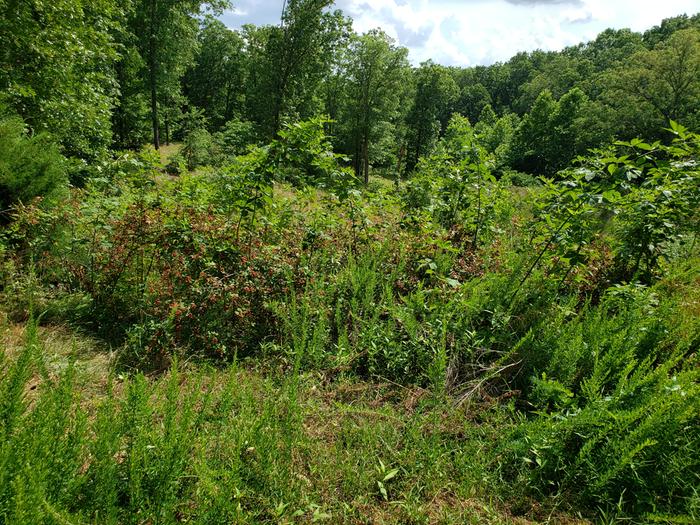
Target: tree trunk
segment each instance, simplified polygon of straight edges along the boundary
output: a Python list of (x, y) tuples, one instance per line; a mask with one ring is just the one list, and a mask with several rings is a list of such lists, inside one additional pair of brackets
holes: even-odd
[(167, 115), (166, 114), (164, 122), (165, 128), (165, 144), (168, 145), (170, 144), (169, 122), (169, 119)]
[(399, 153), (397, 157), (397, 169), (395, 182), (398, 186), (402, 173), (402, 164), (403, 160), (406, 155), (406, 148), (405, 144), (402, 144), (399, 150)]
[(224, 122), (220, 124), (224, 124), (231, 120), (231, 108), (232, 102), (231, 104), (232, 94), (232, 88), (228, 82), (227, 83), (226, 88), (226, 92), (224, 112)]
[(418, 163), (420, 157), (421, 149), (423, 138), (423, 127), (422, 122), (419, 126), (417, 138), (416, 143), (415, 154), (411, 161), (409, 169), (410, 171), (414, 171)]
[(160, 146), (158, 110), (157, 103), (157, 69), (156, 46), (156, 0), (151, 0), (151, 12), (149, 46), (149, 82), (151, 101), (151, 113), (153, 133), (153, 145), (157, 151)]
[(153, 144), (156, 150), (158, 150), (160, 146), (159, 129), (159, 124), (157, 102), (157, 90), (156, 86), (155, 63), (154, 65), (155, 60), (151, 60), (151, 69), (149, 81), (150, 81), (151, 103), (151, 111), (153, 134)]
[(355, 176), (358, 180), (362, 177), (362, 172), (361, 168), (362, 164), (361, 159), (361, 140), (358, 132), (355, 133), (354, 140), (353, 168)]
[(369, 167), (368, 144), (368, 139), (366, 133), (363, 138), (362, 151), (363, 164), (364, 180), (365, 184), (368, 184), (369, 180)]
[(127, 147), (126, 114), (125, 116), (124, 105), (126, 97), (123, 93), (124, 87), (126, 83), (123, 61), (119, 60), (116, 64), (116, 72), (120, 88), (117, 100), (117, 105), (114, 112), (115, 124), (118, 148), (122, 149)]

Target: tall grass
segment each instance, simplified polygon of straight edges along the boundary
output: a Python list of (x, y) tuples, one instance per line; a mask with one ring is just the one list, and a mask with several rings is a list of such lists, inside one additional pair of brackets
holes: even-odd
[(292, 499), (298, 482), (291, 472), (292, 447), (297, 438), (298, 421), (288, 403), (264, 394), (270, 384), (252, 384), (236, 371), (222, 372), (181, 374), (176, 363), (162, 380), (151, 382), (140, 374), (119, 383), (112, 382), (102, 400), (82, 399), (75, 383), (75, 367), (70, 367), (58, 377), (38, 374), (42, 366), (34, 320), (27, 329), (27, 340), (20, 354), (12, 359), (2, 351), (3, 372), (0, 378), (0, 466), (0, 523), (33, 523), (174, 523), (186, 518), (209, 523), (231, 522), (254, 523), (268, 520), (273, 499)]

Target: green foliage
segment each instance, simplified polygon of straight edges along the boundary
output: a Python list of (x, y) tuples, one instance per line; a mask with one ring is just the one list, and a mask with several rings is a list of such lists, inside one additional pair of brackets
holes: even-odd
[(290, 182), (294, 185), (311, 185), (328, 189), (344, 199), (356, 180), (350, 172), (339, 165), (342, 156), (333, 153), (332, 148), (325, 135), (324, 126), (329, 120), (322, 118), (316, 118), (309, 121), (286, 125), (279, 133), (279, 138), (271, 143), (268, 147), (269, 169), (275, 170), (277, 180), (285, 180)]
[(492, 98), (487, 88), (482, 84), (480, 82), (465, 85), (461, 90), (460, 97), (457, 103), (457, 107), (460, 113), (473, 122), (477, 121), (486, 107), (490, 107), (492, 103)]
[(533, 238), (543, 247), (542, 256), (547, 252), (557, 257), (553, 263), (569, 274), (573, 268), (590, 264), (590, 256), (595, 254), (588, 249), (603, 235), (610, 233), (610, 242), (618, 279), (634, 278), (649, 281), (660, 269), (663, 262), (678, 255), (677, 245), (691, 245), (698, 228), (698, 170), (695, 159), (698, 151), (698, 136), (673, 122), (672, 129), (676, 136), (668, 147), (660, 143), (648, 144), (637, 139), (630, 142), (618, 142), (614, 149), (600, 152), (588, 159), (579, 159), (581, 167), (565, 172), (566, 178), (558, 183), (548, 182), (548, 191), (542, 195), (540, 213), (542, 227)]
[(489, 153), (493, 155), (493, 165), (494, 171), (509, 172), (509, 157), (512, 145), (513, 138), (519, 122), (518, 117), (512, 113), (507, 114), (497, 118), (490, 106), (486, 106), (480, 117), (478, 122), (474, 127), (476, 137), (480, 145)]
[(348, 93), (347, 104), (344, 110), (344, 118), (347, 128), (347, 150), (352, 152), (353, 166), (356, 177), (368, 184), (369, 176), (371, 145), (392, 136), (397, 118), (401, 113), (401, 100), (405, 88), (408, 71), (407, 49), (395, 45), (391, 38), (379, 30), (374, 30), (352, 39), (349, 46), (346, 73), (348, 80)]
[(182, 143), (182, 148), (179, 154), (181, 158), (175, 158), (173, 167), (177, 172), (177, 164), (180, 160), (184, 161), (187, 170), (193, 170), (202, 166), (225, 166), (235, 162), (237, 156), (244, 156), (248, 150), (252, 148), (255, 143), (255, 134), (251, 123), (238, 120), (230, 120), (221, 131), (211, 134), (206, 128), (200, 112), (194, 114), (184, 115), (180, 125), (185, 134)]
[(168, 112), (161, 110), (171, 108), (177, 105), (181, 87), (179, 83), (187, 68), (194, 60), (197, 42), (198, 17), (209, 9), (215, 13), (220, 12), (231, 4), (228, 0), (212, 0), (204, 2), (197, 0), (137, 0), (134, 4), (127, 21), (130, 33), (126, 38), (125, 44), (141, 58), (140, 67), (136, 72), (136, 78), (131, 80), (139, 85), (141, 94), (148, 98), (153, 144), (156, 149), (160, 147), (161, 119), (163, 115), (168, 126)]
[[(80, 359), (66, 371), (52, 371), (52, 379), (26, 378), (42, 366), (41, 354), (34, 351), (24, 365), (19, 362), (27, 354), (7, 355), (3, 348), (0, 386), (12, 379), (30, 398), (14, 405), (26, 430), (17, 429), (0, 447), (4, 468), (0, 473), (0, 523), (138, 523), (144, 519), (160, 523), (209, 523), (352, 522), (364, 520), (368, 511), (390, 515), (389, 523), (423, 523), (436, 511), (449, 523), (487, 523), (495, 525), (507, 522), (501, 503), (490, 502), (487, 514), (479, 508), (435, 505), (434, 500), (449, 482), (458, 498), (490, 498), (481, 488), (484, 462), (465, 461), (465, 454), (445, 454), (448, 449), (470, 454), (478, 449), (478, 443), (468, 443), (447, 429), (436, 432), (439, 424), (461, 426), (442, 403), (424, 411), (423, 402), (409, 413), (403, 406), (403, 398), (378, 409), (373, 396), (402, 397), (404, 391), (381, 385), (366, 386), (341, 381), (331, 390), (310, 374), (281, 373), (273, 379), (248, 369), (197, 369), (175, 363), (165, 375), (154, 377), (114, 375), (94, 398), (85, 388)], [(329, 403), (326, 396), (345, 396)], [(406, 404), (417, 401), (406, 394)], [(21, 379), (17, 379), (19, 369), (25, 370)]]
[[(251, 382), (242, 388), (235, 370), (221, 380), (222, 391), (206, 384), (202, 376), (184, 377), (175, 365), (164, 379), (151, 384), (141, 375), (119, 382), (119, 392), (112, 383), (104, 398), (94, 404), (95, 416), (88, 419), (82, 407), (73, 365), (55, 381), (44, 377), (30, 404), (20, 396), (32, 374), (43, 366), (34, 330), (18, 359), (10, 359), (0, 378), (3, 403), (0, 491), (0, 523), (54, 523), (59, 517), (61, 521), (96, 520), (105, 523), (136, 523), (143, 518), (172, 523), (187, 515), (188, 521), (207, 522), (223, 520), (252, 523), (265, 519), (267, 510), (253, 503), (273, 498), (295, 499), (298, 482), (291, 476), (289, 450), (283, 448), (296, 432), (292, 410), (283, 416), (284, 405), (256, 399)], [(194, 505), (181, 508), (182, 497), (192, 497)], [(216, 446), (207, 440), (212, 434), (219, 437)]]
[(183, 144), (180, 154), (183, 156), (188, 170), (193, 170), (198, 167), (211, 164), (214, 153), (214, 141), (212, 135), (206, 129), (200, 128), (191, 131), (184, 137)]
[(480, 145), (468, 120), (456, 114), (451, 120), (445, 134), (434, 155), (420, 161), (418, 173), (408, 182), (404, 203), (405, 210), (410, 214), (426, 210), (430, 212), (438, 224), (447, 229), (457, 226), (462, 228), (464, 237), (475, 247), (487, 239), (495, 225), (500, 200), (503, 196), (503, 190), (490, 171), (491, 162), (486, 152)]
[(699, 123), (697, 111), (700, 91), (700, 28), (675, 31), (667, 40), (658, 43), (654, 49), (639, 51), (627, 62), (610, 71), (610, 75), (606, 80), (610, 86), (610, 99), (609, 103), (631, 128), (635, 132), (650, 139), (656, 138), (658, 132), (668, 121), (673, 120), (696, 130)]
[(446, 127), (454, 103), (458, 97), (458, 86), (445, 67), (439, 66), (429, 61), (423, 64), (415, 73), (416, 91), (413, 107), (406, 117), (406, 123), (408, 128), (407, 145), (407, 156), (405, 169), (408, 174), (414, 170), (420, 157), (426, 156), (432, 149), (442, 127)]
[[(423, 516), (447, 482), (465, 498), (473, 498), (477, 486), (519, 508), (567, 506), (592, 517), (596, 508), (643, 520), (651, 512), (695, 518), (697, 514), (697, 303), (694, 292), (697, 282), (697, 137), (673, 122), (671, 144), (630, 141), (580, 160), (580, 167), (528, 190), (514, 189), (490, 175), (491, 160), (467, 119), (454, 116), (434, 155), (424, 159), (401, 193), (381, 181), (359, 190), (331, 151), (322, 119), (285, 126), (275, 141), (235, 157), (223, 168), (205, 168), (173, 178), (161, 177), (159, 155), (151, 148), (95, 166), (96, 177), (51, 208), (21, 207), (2, 243), (2, 305), (12, 320), (30, 319), (28, 336), (39, 332), (31, 312), (45, 313), (43, 323), (67, 323), (98, 335), (120, 350), (115, 364), (123, 370), (164, 371), (178, 358), (197, 368), (245, 362), (247, 372), (170, 373), (165, 379), (120, 378), (90, 419), (80, 409), (100, 400), (77, 398), (77, 367), (58, 381), (39, 351), (4, 358), (0, 383), (0, 425), (7, 427), (0, 511), (3, 521), (65, 519), (126, 521), (231, 520), (245, 523), (355, 515), (354, 506), (401, 504), (401, 516)], [(359, 427), (356, 421), (317, 415), (347, 398), (338, 385), (347, 380), (356, 385), (380, 382), (406, 393), (397, 417), (384, 397), (372, 398), (372, 421)], [(630, 266), (630, 228), (651, 232), (659, 254)], [(22, 402), (29, 377), (43, 378), (32, 402)], [(314, 416), (333, 426), (313, 431)], [(305, 441), (318, 434), (330, 436), (322, 445)], [(248, 383), (242, 377), (253, 368), (261, 373)], [(299, 411), (315, 395), (325, 401)], [(216, 381), (228, 373), (233, 390)], [(349, 502), (347, 494), (362, 494), (362, 502)], [(358, 410), (354, 397), (341, 410)]]
[(520, 88), (522, 93), (514, 105), (514, 109), (524, 113), (532, 108), (540, 94), (546, 90), (553, 94), (554, 98), (559, 99), (581, 86), (583, 80), (593, 74), (594, 65), (592, 61), (587, 58), (579, 57), (573, 57), (569, 54), (562, 53), (549, 57), (541, 66), (533, 77)]
[[(98, 332), (127, 342), (126, 360), (147, 367), (158, 364), (168, 353), (181, 351), (209, 357), (230, 358), (236, 353), (253, 352), (261, 339), (276, 335), (278, 320), (270, 315), (267, 301), (287, 295), (288, 277), (299, 258), (291, 241), (277, 247), (264, 244), (256, 237), (278, 219), (270, 216), (273, 180), (286, 178), (298, 184), (320, 186), (335, 193), (341, 199), (347, 198), (354, 177), (340, 166), (324, 140), (322, 120), (285, 127), (279, 140), (238, 157), (228, 167), (198, 175), (184, 175), (163, 194), (162, 183), (155, 183), (157, 159), (147, 152), (136, 158), (125, 156), (106, 168), (104, 180), (94, 179), (85, 191), (48, 213), (27, 207), (8, 236), (9, 242), (28, 246), (24, 256), (42, 253), (39, 271), (44, 279), (60, 284), (49, 303), (71, 305), (65, 298), (75, 293), (90, 300), (77, 302), (82, 313), (68, 312), (66, 316)], [(185, 152), (191, 160), (197, 151), (189, 142)]]
[(514, 132), (508, 151), (510, 165), (517, 170), (549, 176), (564, 168), (577, 156), (586, 152), (588, 148), (600, 143), (606, 138), (602, 131), (598, 130), (595, 122), (590, 119), (590, 101), (582, 90), (575, 88), (565, 94), (557, 101), (553, 98), (552, 93), (546, 90), (539, 95), (531, 110), (521, 121)]
[(193, 66), (186, 72), (183, 82), (185, 97), (195, 106), (203, 109), (214, 130), (230, 122), (235, 114), (243, 110), (246, 74), (246, 57), (243, 50), (244, 42), (240, 33), (229, 29), (221, 22), (212, 18), (204, 18), (197, 36), (198, 47)]
[(541, 185), (541, 181), (537, 178), (529, 174), (515, 171), (511, 171), (509, 170), (502, 174), (501, 179), (500, 179), (502, 183), (511, 185), (515, 187), (532, 187)]
[(0, 22), (0, 46), (4, 50), (0, 59), (0, 89), (6, 101), (38, 135), (48, 131), (57, 140), (66, 156), (93, 160), (104, 155), (111, 141), (110, 115), (117, 88), (117, 81), (112, 68), (117, 58), (114, 35), (120, 28), (125, 7), (112, 0), (60, 0), (48, 3), (32, 0), (24, 2), (3, 2), (0, 6), (3, 13)]
[(584, 55), (592, 61), (598, 71), (608, 69), (618, 64), (627, 59), (637, 51), (641, 50), (644, 45), (642, 35), (634, 32), (628, 29), (614, 30), (616, 29), (607, 29), (597, 36), (595, 40), (581, 46)]
[(317, 94), (322, 80), (331, 73), (337, 62), (337, 58), (345, 43), (350, 23), (341, 12), (327, 9), (333, 3), (329, 0), (292, 0), (284, 3), (280, 26), (245, 27), (244, 37), (248, 45), (249, 57), (247, 72), (250, 81), (246, 88), (246, 105), (248, 109), (248, 118), (256, 123), (264, 139), (272, 140), (286, 121), (307, 120), (322, 113)]
[[(692, 519), (699, 461), (698, 451), (698, 417), (700, 413), (697, 363), (698, 323), (681, 304), (661, 303), (654, 291), (629, 287), (612, 288), (600, 306), (587, 308), (577, 316), (552, 318), (538, 327), (538, 337), (517, 351), (525, 366), (537, 374), (528, 398), (538, 412), (515, 428), (499, 453), (501, 470), (516, 483), (525, 483), (528, 489), (543, 494), (557, 494), (576, 501), (578, 505), (608, 508), (616, 502), (620, 508), (637, 515), (647, 512), (676, 514), (685, 513)], [(698, 278), (695, 271), (684, 278)]]
[[(142, 0), (124, 3), (58, 0), (3, 3), (10, 14), (0, 20), (0, 99), (21, 116), (0, 118), (0, 205), (8, 220), (0, 241), (0, 523), (287, 523), (296, 522), (489, 523), (560, 520), (555, 512), (611, 520), (696, 522), (699, 510), (698, 233), (700, 137), (689, 130), (698, 125), (698, 16), (670, 19), (644, 35), (625, 30), (606, 30), (594, 41), (555, 52), (533, 51), (487, 67), (447, 68), (428, 62), (411, 70), (405, 50), (378, 29), (359, 36), (328, 0), (294, 0), (284, 3), (281, 24), (233, 31), (206, 15), (229, 7), (228, 1)], [(56, 356), (41, 342), (87, 332), (115, 351), (115, 375), (91, 378), (97, 355), (87, 364), (77, 347)], [(164, 170), (157, 150), (161, 134), (184, 143)], [(140, 151), (106, 154), (114, 133), (114, 144)], [(155, 148), (142, 148), (151, 133)]]
[(228, 159), (245, 153), (249, 146), (256, 143), (256, 137), (253, 123), (236, 119), (232, 119), (225, 123), (221, 130), (213, 135), (217, 150), (219, 156)]
[(65, 160), (59, 152), (57, 146), (47, 134), (28, 136), (25, 124), (19, 117), (0, 116), (0, 205), (3, 215), (2, 221), (6, 222), (11, 207), (19, 203), (30, 204), (33, 199), (40, 197), (50, 204), (67, 192), (67, 181)]

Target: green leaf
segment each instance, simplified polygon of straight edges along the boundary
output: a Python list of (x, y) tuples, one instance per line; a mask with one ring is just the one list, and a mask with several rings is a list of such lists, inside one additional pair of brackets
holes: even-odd
[(459, 287), (461, 283), (458, 280), (450, 278), (445, 278), (445, 282), (453, 288), (457, 288)]
[(387, 473), (384, 477), (383, 480), (384, 482), (388, 481), (392, 479), (398, 474), (399, 470), (400, 469), (393, 469)]
[(614, 202), (618, 200), (620, 196), (619, 192), (618, 192), (614, 190), (606, 190), (608, 191), (604, 191), (602, 195), (605, 200), (609, 202)]
[(383, 483), (379, 481), (377, 481), (377, 484), (379, 489), (382, 496), (385, 501), (388, 501), (388, 494), (385, 487)]

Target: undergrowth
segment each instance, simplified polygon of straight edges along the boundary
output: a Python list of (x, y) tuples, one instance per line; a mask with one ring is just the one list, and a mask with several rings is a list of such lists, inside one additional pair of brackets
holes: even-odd
[[(354, 523), (508, 523), (521, 518), (686, 523), (700, 519), (700, 396), (698, 372), (700, 266), (698, 256), (698, 136), (673, 123), (671, 144), (619, 143), (579, 161), (577, 166), (526, 192), (492, 176), (493, 158), (482, 150), (467, 120), (455, 118), (433, 157), (422, 159), (416, 177), (397, 188), (379, 183), (361, 189), (329, 149), (321, 120), (287, 128), (269, 146), (253, 148), (222, 168), (203, 168), (171, 179), (161, 174), (153, 152), (121, 156), (104, 165), (100, 175), (52, 206), (18, 203), (1, 239), (2, 305), (9, 323), (26, 324), (26, 340), (20, 349), (2, 351), (0, 389), (0, 523), (272, 523), (320, 521)], [(38, 334), (59, 325), (94, 338), (117, 355), (103, 386), (85, 389), (78, 379), (79, 361), (56, 370)]]

